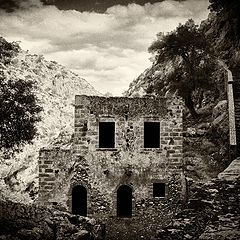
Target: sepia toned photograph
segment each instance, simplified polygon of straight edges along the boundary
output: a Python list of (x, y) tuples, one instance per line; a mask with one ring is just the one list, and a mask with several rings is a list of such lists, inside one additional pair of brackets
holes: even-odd
[(0, 240), (240, 240), (240, 0), (0, 0)]

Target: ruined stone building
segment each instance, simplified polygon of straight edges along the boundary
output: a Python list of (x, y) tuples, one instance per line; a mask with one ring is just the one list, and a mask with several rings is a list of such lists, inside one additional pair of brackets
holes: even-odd
[(156, 214), (166, 216), (173, 213), (182, 200), (183, 183), (182, 170), (182, 104), (179, 98), (141, 98), (76, 96), (75, 101), (75, 122), (74, 139), (70, 148), (66, 149), (57, 148), (47, 149), (41, 149), (39, 159), (39, 203), (67, 210), (76, 214), (98, 217), (116, 216), (121, 217), (132, 217), (146, 215), (152, 216)]

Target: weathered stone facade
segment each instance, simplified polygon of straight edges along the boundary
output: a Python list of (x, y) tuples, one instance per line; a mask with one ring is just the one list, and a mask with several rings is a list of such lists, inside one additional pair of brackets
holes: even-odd
[[(75, 124), (74, 141), (71, 148), (67, 150), (57, 148), (53, 149), (44, 149), (40, 150), (39, 165), (39, 203), (53, 206), (73, 212), (73, 190), (75, 186), (81, 186), (86, 189), (87, 215), (101, 218), (111, 216), (117, 216), (123, 198), (120, 194), (119, 187), (124, 186), (131, 195), (131, 216), (151, 215), (168, 216), (176, 210), (183, 198), (184, 186), (184, 179), (182, 171), (182, 101), (177, 98), (136, 98), (114, 97), (107, 98), (103, 97), (76, 96), (75, 103)], [(160, 146), (152, 148), (144, 148), (144, 127), (146, 122), (160, 124)], [(114, 123), (114, 148), (100, 147), (99, 127), (101, 122)], [(163, 186), (164, 193), (154, 196), (153, 183), (162, 183), (156, 187)]]

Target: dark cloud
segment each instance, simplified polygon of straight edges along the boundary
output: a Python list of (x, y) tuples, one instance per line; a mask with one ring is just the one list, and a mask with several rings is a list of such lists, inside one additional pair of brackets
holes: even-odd
[(82, 1), (76, 0), (45, 0), (46, 5), (47, 4), (52, 4), (56, 5), (59, 9), (66, 10), (71, 10), (86, 11), (105, 12), (107, 8), (111, 7), (115, 5), (127, 5), (131, 3), (135, 3), (141, 5), (143, 5), (148, 2), (150, 3), (161, 2), (161, 0), (112, 0), (80, 0)]
[(5, 0), (7, 1), (3, 0), (0, 0), (0, 8), (3, 9), (8, 10), (6, 11), (11, 12), (18, 8), (18, 1), (12, 0)]
[[(55, 5), (58, 9), (63, 10), (67, 10), (88, 11), (92, 11), (102, 13), (106, 11), (109, 8), (116, 5), (123, 5), (125, 6), (129, 4), (134, 3), (141, 5), (143, 5), (147, 3), (151, 3), (151, 4), (164, 1), (165, 0), (0, 0), (0, 8), (4, 9), (9, 12), (13, 12), (15, 10), (25, 8), (30, 8), (34, 6), (42, 4), (47, 5)], [(174, 0), (179, 2), (183, 1), (187, 1), (185, 0)]]
[(44, 3), (40, 0), (0, 0), (0, 9), (3, 9), (7, 11), (8, 12), (13, 12), (19, 9), (29, 9), (35, 7), (41, 7), (43, 4)]

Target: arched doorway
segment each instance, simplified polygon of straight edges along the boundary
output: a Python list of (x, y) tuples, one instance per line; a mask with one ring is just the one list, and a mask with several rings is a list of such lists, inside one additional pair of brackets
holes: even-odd
[(85, 187), (78, 185), (72, 189), (72, 213), (77, 215), (86, 216), (87, 216), (87, 191)]
[(117, 191), (117, 216), (120, 217), (132, 217), (132, 191), (131, 187), (127, 186), (128, 185), (123, 185), (119, 187)]

